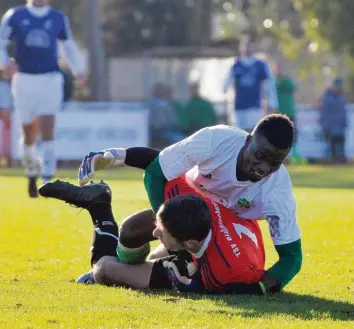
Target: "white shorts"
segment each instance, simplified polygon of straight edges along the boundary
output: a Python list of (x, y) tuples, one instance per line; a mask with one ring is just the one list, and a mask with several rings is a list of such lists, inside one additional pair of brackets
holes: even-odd
[(250, 108), (252, 109), (237, 110), (235, 111), (236, 123), (236, 127), (248, 131), (252, 131), (264, 114), (262, 109)]
[(47, 115), (54, 115), (61, 109), (63, 97), (63, 77), (61, 73), (57, 72), (51, 72), (53, 73), (39, 74), (35, 74), (15, 73), (12, 83), (12, 90), (15, 110), (18, 111), (20, 119), (23, 124), (31, 124), (38, 116)]
[(7, 109), (12, 109), (12, 96), (11, 92), (10, 83), (6, 80), (1, 80), (0, 78), (0, 110)]

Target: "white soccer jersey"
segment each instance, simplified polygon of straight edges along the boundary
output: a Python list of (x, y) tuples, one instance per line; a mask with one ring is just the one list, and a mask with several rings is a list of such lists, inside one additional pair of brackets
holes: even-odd
[(290, 243), (300, 239), (300, 232), (296, 218), (296, 203), (293, 195), (291, 179), (286, 169), (282, 164), (279, 170), (261, 181), (254, 183), (248, 181), (242, 182), (237, 180), (236, 173), (237, 157), (246, 140), (247, 133), (239, 129), (223, 125), (205, 128), (193, 135), (165, 149), (160, 153), (159, 160), (163, 173), (168, 180), (174, 179), (184, 174), (189, 185), (204, 196), (222, 204), (231, 209), (241, 218), (250, 219), (267, 219), (274, 244), (279, 245)]

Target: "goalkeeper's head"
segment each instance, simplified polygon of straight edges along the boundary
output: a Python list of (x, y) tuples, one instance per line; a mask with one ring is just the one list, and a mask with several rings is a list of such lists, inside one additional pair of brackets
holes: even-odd
[(160, 208), (156, 216), (156, 228), (153, 233), (154, 237), (158, 238), (163, 243), (167, 250), (171, 250), (175, 251), (180, 250), (186, 250), (194, 254), (198, 253), (202, 246), (211, 229), (212, 223), (212, 217), (208, 206), (202, 198), (194, 195), (183, 195), (171, 199), (165, 202)]

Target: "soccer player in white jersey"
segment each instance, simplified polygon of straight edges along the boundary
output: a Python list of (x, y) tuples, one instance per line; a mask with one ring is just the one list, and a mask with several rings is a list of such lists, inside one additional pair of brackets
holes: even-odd
[[(48, 181), (54, 176), (56, 168), (56, 159), (54, 146), (55, 134), (55, 114), (61, 109), (63, 94), (63, 78), (58, 65), (58, 41), (64, 55), (79, 83), (83, 85), (84, 66), (78, 48), (72, 38), (69, 23), (67, 16), (49, 6), (50, 0), (27, 0), (27, 5), (9, 9), (2, 18), (0, 29), (0, 69), (5, 75), (12, 76), (12, 90), (14, 98), (14, 106), (20, 117), (23, 129), (23, 155), (22, 162), (29, 181), (29, 194), (32, 198), (38, 196), (36, 184), (37, 177), (41, 174), (44, 181)], [(35, 156), (35, 145), (38, 129), (42, 143), (42, 156), (40, 160)], [(9, 41), (13, 41), (15, 48), (14, 61), (9, 58), (7, 48)]]
[[(239, 129), (222, 125), (204, 128), (193, 135), (161, 151), (147, 148), (111, 149), (99, 152), (92, 152), (85, 157), (79, 169), (79, 183), (84, 186), (94, 175), (95, 171), (116, 165), (126, 165), (145, 169), (144, 183), (154, 212), (147, 210), (132, 216), (130, 220), (122, 224), (118, 248), (120, 258), (131, 263), (148, 253), (149, 247), (148, 241), (152, 241), (152, 232), (154, 228), (153, 214), (164, 201), (164, 189), (166, 182), (184, 175), (187, 182), (195, 191), (203, 196), (220, 203), (232, 210), (241, 218), (258, 220), (267, 219), (272, 239), (280, 259), (267, 271), (262, 279), (267, 291), (280, 291), (300, 270), (302, 263), (301, 238), (296, 216), (296, 203), (293, 195), (291, 179), (283, 163), (292, 146), (294, 137), (294, 126), (289, 118), (281, 114), (270, 114), (259, 122), (250, 135)], [(172, 196), (179, 196), (179, 189), (171, 190)]]
[(267, 106), (268, 112), (274, 112), (278, 107), (278, 101), (275, 80), (267, 62), (256, 57), (255, 55), (255, 46), (252, 40), (247, 37), (241, 39), (239, 51), (240, 55), (236, 60), (231, 69), (224, 86), (225, 94), (232, 85), (235, 91), (235, 108), (236, 126), (248, 132), (251, 132), (259, 120), (263, 117), (264, 113), (262, 109), (262, 95), (264, 95), (267, 101)]

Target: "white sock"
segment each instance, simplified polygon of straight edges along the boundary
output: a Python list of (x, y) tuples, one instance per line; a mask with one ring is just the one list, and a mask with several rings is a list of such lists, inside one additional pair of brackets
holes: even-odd
[(26, 174), (29, 178), (38, 176), (39, 162), (38, 158), (35, 155), (35, 144), (31, 145), (29, 145), (23, 144), (23, 154), (22, 161), (21, 161), (24, 168)]
[(41, 165), (42, 176), (44, 181), (49, 181), (55, 174), (57, 161), (55, 153), (55, 143), (52, 139), (52, 141), (43, 141), (41, 147), (42, 150)]

